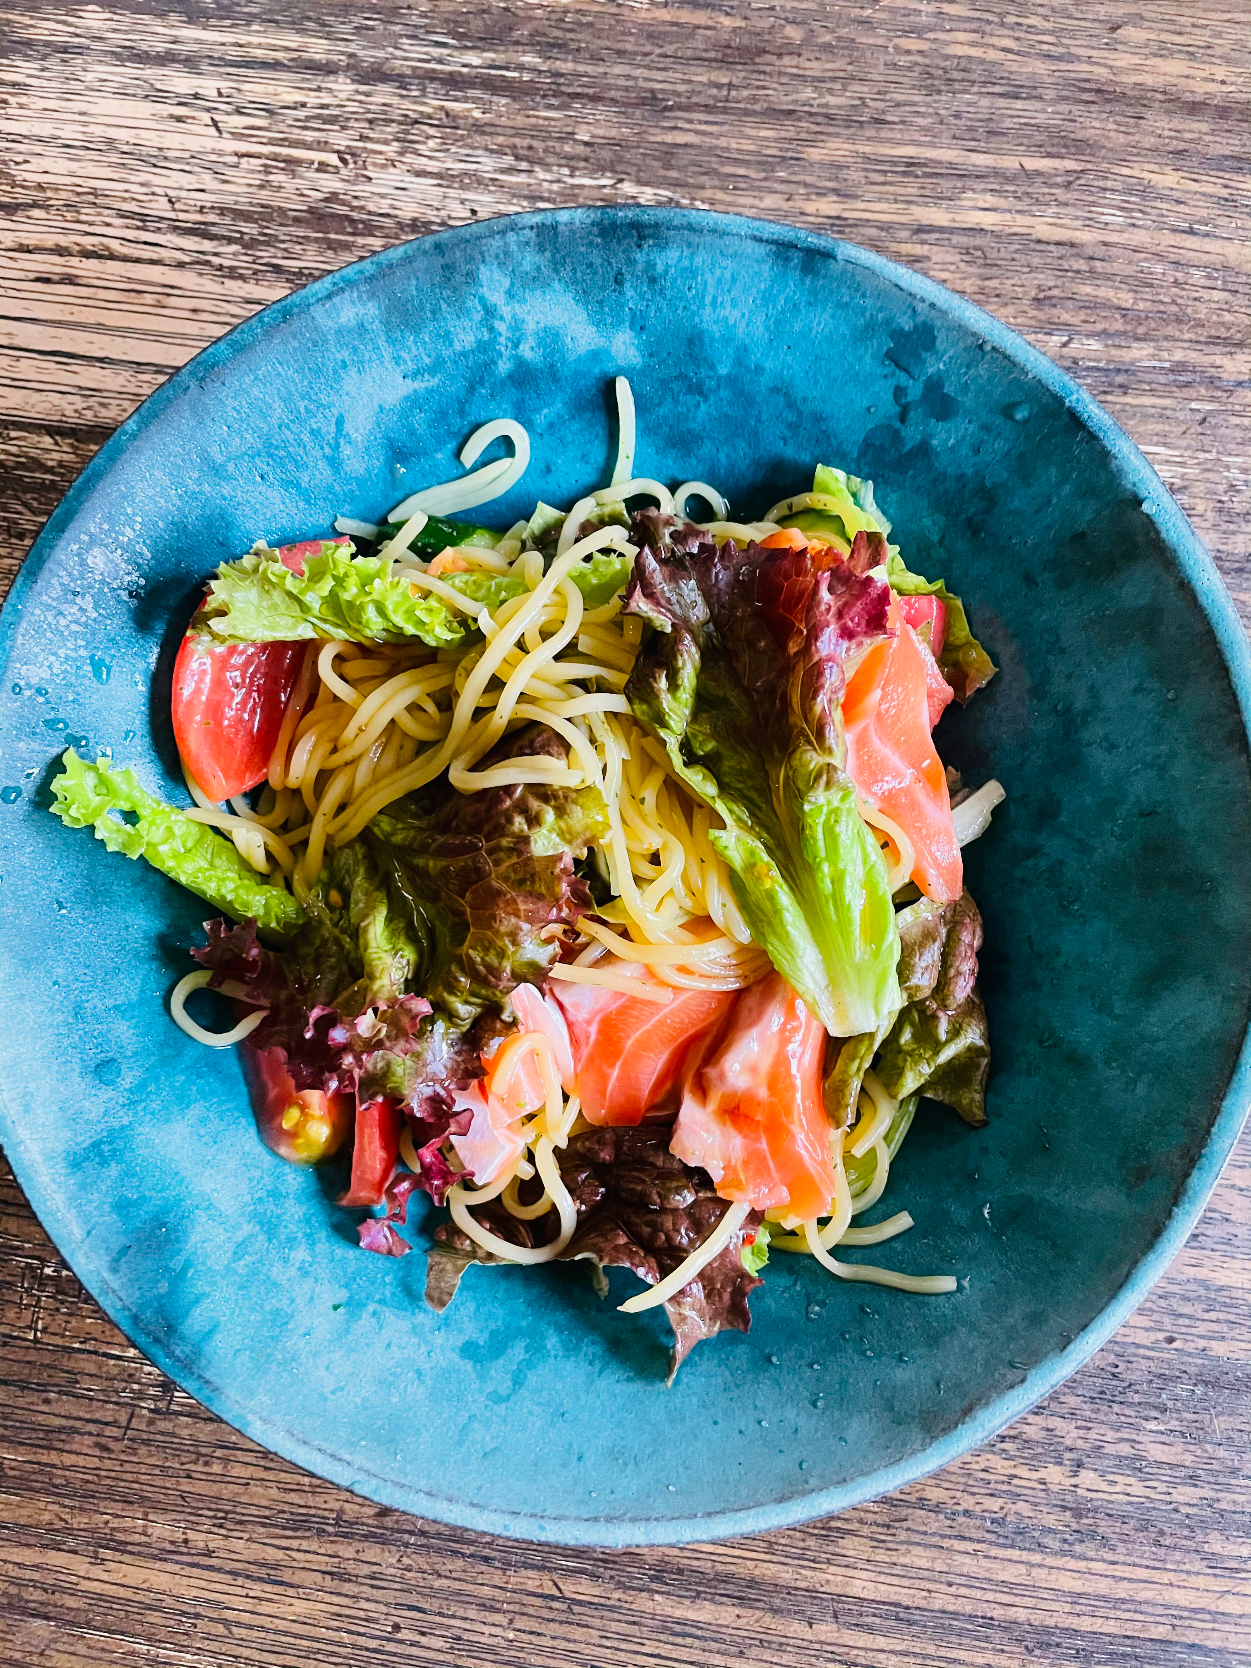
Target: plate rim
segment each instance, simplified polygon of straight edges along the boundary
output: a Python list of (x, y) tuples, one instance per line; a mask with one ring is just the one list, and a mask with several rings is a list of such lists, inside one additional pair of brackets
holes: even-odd
[[(85, 1289), (136, 1348), (194, 1399), (249, 1439), (312, 1474), (386, 1506), (454, 1526), (533, 1543), (596, 1547), (679, 1545), (781, 1529), (824, 1518), (906, 1486), (980, 1446), (1051, 1393), (1101, 1347), (1138, 1306), (1185, 1244), (1233, 1148), (1251, 1105), (1251, 1024), (1208, 1136), (1159, 1235), (1099, 1314), (1070, 1343), (1030, 1368), (1021, 1382), (967, 1415), (947, 1434), (893, 1464), (825, 1489), (795, 1492), (775, 1501), (682, 1517), (562, 1516), (480, 1506), (362, 1470), (237, 1401), (231, 1391), (200, 1376), (194, 1363), (180, 1358), (176, 1339), (161, 1340), (115, 1290), (105, 1271), (91, 1266), (86, 1239), (44, 1180), (39, 1155), (23, 1141), (15, 1089), (0, 1081), (0, 1141), (19, 1184), (45, 1232)], [(141, 402), (79, 475), (35, 539), (0, 610), (0, 674), (7, 668), (18, 620), (61, 536), (120, 455), (180, 395), (298, 312), (317, 307), (325, 298), (410, 258), (422, 246), (477, 242), (544, 227), (634, 226), (697, 231), (779, 245), (865, 269), (912, 298), (949, 316), (1054, 393), (1107, 452), (1153, 522), (1213, 630), (1251, 746), (1251, 646), (1219, 571), (1166, 485), (1133, 440), (1079, 383), (1009, 326), (955, 291), (887, 257), (828, 234), (763, 219), (668, 206), (582, 205), (477, 219), (397, 243), (333, 271), (264, 307), (206, 346)]]

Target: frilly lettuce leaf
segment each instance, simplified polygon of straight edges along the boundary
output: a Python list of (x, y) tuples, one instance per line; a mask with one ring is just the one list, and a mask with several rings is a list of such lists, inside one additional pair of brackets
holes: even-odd
[(635, 714), (662, 739), (677, 775), (725, 821), (709, 838), (731, 870), (734, 893), (752, 935), (833, 1036), (875, 1031), (900, 1002), (895, 970), (899, 944), (886, 872), (878, 843), (857, 812), (855, 789), (845, 770), (840, 714), (844, 656), (885, 633), (889, 593), (881, 582), (854, 573), (842, 562), (816, 576), (794, 552), (718, 545), (696, 527), (675, 532), (671, 520), (646, 511), (634, 519), (639, 555), (626, 606), (653, 626), (625, 690)]
[[(704, 1171), (686, 1166), (668, 1150), (669, 1131), (605, 1127), (573, 1136), (561, 1154), (560, 1169), (578, 1215), (578, 1228), (559, 1260), (587, 1260), (600, 1296), (607, 1295), (606, 1267), (627, 1267), (650, 1285), (659, 1282), (706, 1240), (728, 1208)], [(748, 1263), (747, 1235), (760, 1235), (763, 1225), (757, 1212), (751, 1212), (722, 1251), (664, 1305), (674, 1334), (669, 1381), (695, 1344), (728, 1328), (748, 1332), (751, 1321), (747, 1298), (761, 1282)], [(452, 1300), (464, 1270), (473, 1263), (495, 1263), (501, 1260), (481, 1250), (455, 1223), (442, 1223), (435, 1231), (436, 1243), (429, 1255), (426, 1297), (440, 1311)], [(496, 1200), (480, 1207), (477, 1217), (500, 1237), (517, 1245), (549, 1244), (560, 1228), (555, 1210), (529, 1222), (515, 1218)]]
[(809, 537), (831, 540), (848, 551), (857, 532), (889, 534), (891, 525), (880, 513), (874, 500), (872, 482), (860, 479), (832, 466), (819, 465), (815, 472), (812, 492), (788, 501), (795, 506), (792, 512), (783, 516), (781, 525), (797, 528)]
[[(575, 873), (575, 860), (607, 831), (607, 812), (598, 791), (528, 784), (499, 787), (464, 796), (443, 781), (394, 805), (374, 819), (365, 838), (387, 875), (390, 893), (421, 950), (416, 984), (454, 1025), (468, 1025), (489, 1007), (504, 1013), (510, 991), (522, 983), (542, 983), (560, 947), (540, 933), (555, 924), (570, 924), (593, 906), (589, 891)], [(565, 743), (545, 726), (532, 725), (511, 735), (489, 758), (488, 765), (510, 757), (544, 755), (566, 759)]]
[[(459, 614), (442, 600), (391, 576), (389, 563), (374, 557), (354, 557), (339, 547), (331, 547), (306, 559), (301, 573), (283, 565), (271, 552), (255, 551), (220, 568), (197, 619), (197, 626), (222, 640), (247, 642), (334, 639), (357, 642), (401, 642), (415, 638), (434, 648), (462, 643), (475, 629), (471, 617)], [(480, 607), (494, 608), (525, 588), (522, 579), (480, 571), (448, 576), (444, 580)]]
[[(335, 639), (362, 643), (418, 640), (434, 648), (457, 645), (476, 635), (475, 618), (391, 575), (390, 564), (380, 558), (351, 555), (351, 547), (327, 542), (319, 553), (305, 557), (301, 573), (283, 564), (274, 552), (261, 548), (220, 568), (196, 620), (197, 627), (224, 641), (247, 642)], [(493, 610), (526, 589), (520, 575), (490, 573), (481, 569), (440, 575), (441, 582), (465, 596), (477, 614), (483, 607)], [(607, 601), (626, 583), (630, 559), (615, 552), (596, 552), (569, 574), (590, 608)]]
[(886, 1091), (895, 1098), (919, 1093), (953, 1106), (968, 1123), (976, 1127), (985, 1124), (985, 1085), (989, 1064), (989, 1036), (984, 1006), (975, 988), (956, 1011), (950, 1014), (926, 1002), (905, 1007), (883, 1049), (876, 1071)]
[(884, 1021), (877, 1032), (851, 1037), (827, 1057), (825, 1105), (832, 1126), (844, 1127), (852, 1121), (865, 1072), (872, 1063), (886, 1092), (905, 1101), (920, 1094), (952, 1104), (971, 1124), (985, 1123), (984, 1088), (989, 1062), (989, 1043), (985, 1012), (975, 985), (983, 925), (976, 905), (967, 891), (957, 901), (940, 903), (924, 898), (897, 913), (900, 938), (898, 976), (903, 1007)]
[(147, 792), (129, 769), (118, 768), (104, 757), (91, 765), (69, 748), (62, 757), (64, 770), (52, 781), (53, 811), (69, 827), (90, 827), (109, 850), (134, 858), (140, 857), (239, 922), (253, 917), (262, 933), (279, 938), (289, 937), (304, 921), (304, 911), (294, 897), (279, 886), (269, 884), (241, 859), (232, 841)]
[[(819, 465), (815, 472), (812, 492), (789, 501), (795, 505), (794, 512), (783, 517), (781, 525), (798, 528), (811, 538), (829, 539), (848, 552), (858, 532), (890, 534), (891, 526), (875, 503), (872, 481), (859, 479), (831, 466)], [(948, 590), (943, 580), (930, 581), (909, 571), (896, 546), (888, 546), (886, 555), (888, 584), (899, 595), (933, 594), (940, 598), (947, 608), (947, 628), (939, 665), (962, 704), (993, 677), (997, 669), (971, 632), (962, 600)]]
[(953, 1106), (969, 1124), (985, 1124), (985, 1085), (989, 1064), (989, 1038), (985, 1010), (976, 986), (983, 923), (976, 905), (966, 890), (959, 900), (941, 905), (925, 898), (899, 913), (902, 951), (899, 980), (906, 1002), (881, 1049), (874, 1069), (887, 1093), (898, 1098), (920, 1093)]
[[(374, 819), (363, 836), (335, 853), (308, 902), (308, 920), (284, 954), (255, 953), (238, 930), (210, 924), (210, 943), (196, 956), (220, 976), (246, 982), (269, 1006), (269, 1017), (252, 1039), (256, 1047), (282, 1046), (299, 1088), (336, 1088), (349, 1081), (370, 1098), (387, 1093), (405, 1102), (413, 1115), (432, 1124), (452, 1107), (448, 1090), (478, 1074), (480, 1049), (509, 1013), (509, 995), (521, 982), (541, 983), (560, 950), (542, 928), (573, 923), (592, 901), (574, 872), (574, 858), (605, 831), (606, 815), (599, 792), (523, 784), (461, 795), (444, 778)], [(533, 724), (509, 737), (486, 763), (521, 754), (567, 758), (563, 741), (547, 728)]]

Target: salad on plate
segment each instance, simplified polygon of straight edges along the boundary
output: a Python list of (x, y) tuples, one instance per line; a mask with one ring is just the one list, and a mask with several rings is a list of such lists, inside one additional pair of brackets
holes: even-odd
[[(54, 789), (56, 815), (184, 884), (215, 911), (170, 1010), (187, 1035), (216, 1049), (240, 1045), (262, 1140), (293, 1164), (351, 1159), (341, 1207), (359, 1214), (360, 1245), (386, 1257), (409, 1253), (409, 1201), (418, 1190), (446, 1209), (428, 1253), (427, 1299), (443, 1309), (470, 1265), (585, 1260), (603, 1293), (606, 1267), (630, 1268), (645, 1285), (623, 1310), (665, 1305), (674, 1334), (673, 1371), (698, 1340), (750, 1325), (749, 1297), (774, 1253), (811, 1255), (834, 1276), (931, 1294), (954, 1290), (952, 1274), (911, 1275), (846, 1258), (913, 1226), (903, 1211), (866, 1225), (924, 1095), (981, 1124), (990, 1044), (977, 978), (982, 919), (963, 883), (961, 847), (983, 832), (1004, 792), (993, 779), (971, 791), (941, 762), (932, 734), (951, 701), (966, 702), (995, 674), (956, 594), (908, 569), (868, 483), (821, 463), (807, 489), (742, 522), (707, 482), (664, 483), (634, 474), (634, 404), (628, 382), (618, 377), (619, 458), (610, 483), (563, 510), (539, 502), (529, 520), (493, 531), (471, 516), (517, 483), (529, 462), (529, 435), (511, 419), (484, 424), (462, 450), (463, 477), (410, 495), (378, 525), (340, 517), (331, 536), (254, 549), (217, 570), (185, 635), (173, 672), (172, 718), (190, 804), (166, 804), (114, 760), (66, 753)], [(236, 1023), (212, 1032), (186, 1011), (191, 993), (207, 985), (236, 1006)], [(496, 441), (513, 454), (472, 468)]]

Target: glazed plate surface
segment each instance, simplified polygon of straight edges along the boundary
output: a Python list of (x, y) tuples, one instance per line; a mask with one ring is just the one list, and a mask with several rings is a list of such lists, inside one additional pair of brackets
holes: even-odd
[[(383, 253), (287, 298), (209, 349), (151, 398), (107, 445), (49, 523), (4, 609), (0, 639), (0, 959), (9, 1058), (0, 1088), (0, 1139), (34, 1208), (81, 1280), (143, 1351), (209, 1408), (270, 1449), (359, 1492), (428, 1517), (529, 1539), (619, 1545), (709, 1538), (803, 1521), (895, 1487), (969, 1449), (1046, 1393), (1106, 1339), (1181, 1245), (1237, 1133), (1248, 1099), (1244, 1045), (1251, 988), (1251, 797), (1246, 720), (1251, 679), (1244, 637), (1211, 563), (1137, 448), (1073, 383), (1007, 329), (945, 290), (862, 250), (780, 226), (680, 211), (571, 210), (467, 226)], [(543, 499), (563, 506), (607, 479), (615, 447), (610, 378), (629, 375), (639, 412), (638, 473), (712, 480), (745, 515), (808, 485), (818, 460), (871, 477), (908, 564), (959, 592), (1001, 675), (938, 730), (939, 748), (974, 783), (997, 774), (1009, 797), (967, 859), (968, 883), (987, 920), (982, 972), (995, 1056), (986, 1130), (924, 1102), (877, 1211), (911, 1210), (918, 1227), (865, 1260), (960, 1277), (954, 1296), (928, 1299), (834, 1280), (810, 1259), (776, 1255), (753, 1302), (754, 1330), (700, 1345), (667, 1390), (664, 1315), (616, 1313), (635, 1282), (620, 1273), (602, 1304), (582, 1267), (472, 1269), (443, 1317), (423, 1304), (424, 1255), (388, 1260), (356, 1249), (355, 1216), (332, 1205), (338, 1179), (287, 1167), (258, 1144), (237, 1059), (206, 1051), (173, 1027), (164, 1006), (208, 909), (157, 873), (62, 827), (47, 811), (49, 766), (68, 741), (132, 765), (147, 786), (183, 801), (166, 707), (171, 651), (206, 574), (262, 537), (275, 544), (323, 531), (338, 512), (372, 520), (410, 490), (456, 473), (455, 452), (479, 422), (513, 415), (531, 431), (534, 463), (489, 519), (503, 526)]]

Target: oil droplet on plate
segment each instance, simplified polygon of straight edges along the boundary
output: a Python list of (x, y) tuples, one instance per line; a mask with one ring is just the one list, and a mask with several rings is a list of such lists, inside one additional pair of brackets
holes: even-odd
[(16, 803), (22, 796), (22, 790), (20, 786), (7, 786), (0, 789), (0, 802), (7, 805)]

